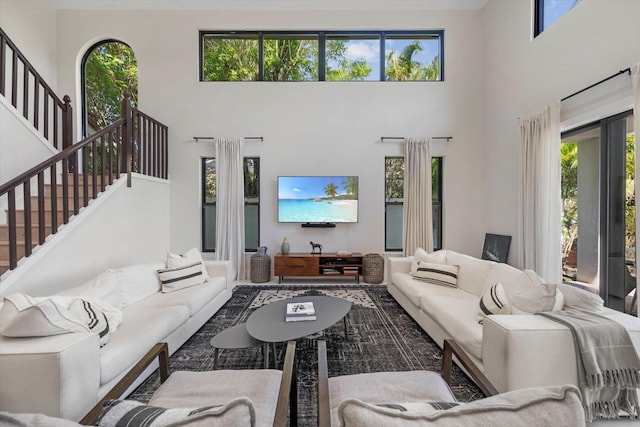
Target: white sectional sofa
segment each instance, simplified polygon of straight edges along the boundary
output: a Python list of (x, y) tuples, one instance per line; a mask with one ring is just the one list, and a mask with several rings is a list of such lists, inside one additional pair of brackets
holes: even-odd
[[(568, 328), (547, 318), (516, 310), (517, 314), (492, 314), (485, 317), (481, 325), (478, 320), (479, 303), (484, 291), (497, 283), (525, 282), (530, 271), (521, 271), (508, 265), (482, 260), (448, 250), (444, 250), (428, 254), (423, 251), (412, 257), (389, 258), (388, 290), (399, 303), (442, 348), (444, 339), (453, 338), (461, 345), (500, 393), (530, 387), (571, 384), (578, 385), (576, 358), (572, 336)], [(622, 324), (628, 330), (636, 350), (640, 355), (640, 319), (602, 307), (602, 301), (597, 295), (572, 287), (560, 284), (552, 302), (556, 309), (566, 306), (593, 310)], [(418, 259), (431, 263), (439, 263), (458, 266), (457, 288), (432, 284), (414, 278), (411, 273), (412, 261), (416, 267)]]
[[(164, 262), (139, 265), (109, 270), (85, 285), (67, 290), (54, 297), (77, 296), (94, 301), (98, 299), (120, 310), (122, 321), (114, 332), (109, 335), (107, 343), (101, 347), (99, 334), (89, 332), (74, 332), (48, 336), (20, 337), (0, 335), (0, 411), (19, 413), (39, 413), (79, 421), (124, 375), (157, 342), (167, 342), (171, 354), (175, 351), (205, 323), (232, 296), (233, 272), (229, 261), (205, 261), (200, 266), (204, 282), (177, 290), (171, 288), (171, 280), (161, 283), (157, 271), (167, 268)], [(154, 370), (150, 369), (140, 382)]]

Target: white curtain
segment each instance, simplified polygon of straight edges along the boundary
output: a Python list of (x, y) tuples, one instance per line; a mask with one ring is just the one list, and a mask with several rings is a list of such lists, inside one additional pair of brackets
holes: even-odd
[(519, 260), (521, 267), (534, 270), (544, 279), (552, 283), (561, 283), (562, 277), (561, 242), (561, 207), (560, 184), (560, 103), (546, 106), (541, 110), (519, 119), (521, 150), (520, 169), (521, 167), (520, 186), (519, 239), (520, 243)]
[(403, 217), (404, 232), (403, 237), (404, 256), (413, 255), (419, 246), (429, 252), (433, 251), (432, 190), (430, 141), (425, 139), (407, 138), (405, 142), (404, 202)]
[(217, 195), (216, 206), (216, 259), (221, 260), (229, 260), (237, 274), (237, 280), (245, 279), (244, 256), (244, 207), (243, 138), (237, 137), (228, 139), (220, 138), (215, 138), (216, 176)]
[[(635, 178), (635, 187), (634, 191), (636, 195), (640, 194), (640, 184), (638, 178), (640, 175), (640, 152), (640, 145), (638, 141), (640, 133), (640, 62), (630, 67), (631, 71), (633, 89), (634, 111), (634, 118), (635, 148)], [(635, 198), (636, 208), (636, 222), (635, 227), (636, 233), (636, 241), (637, 241), (640, 229), (640, 215), (638, 215), (640, 202), (638, 201), (638, 197)], [(638, 280), (640, 279), (640, 275), (636, 273), (636, 296), (640, 292), (640, 288), (638, 285)], [(638, 249), (636, 249), (636, 258), (635, 266), (638, 266)], [(640, 309), (638, 312), (638, 317), (640, 317)], [(640, 296), (636, 299), (640, 302)], [(636, 243), (636, 248), (639, 245)]]

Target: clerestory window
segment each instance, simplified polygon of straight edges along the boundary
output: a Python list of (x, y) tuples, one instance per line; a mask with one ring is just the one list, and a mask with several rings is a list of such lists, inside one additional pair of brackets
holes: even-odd
[(536, 37), (553, 24), (582, 0), (534, 0), (534, 37)]
[(200, 81), (383, 81), (444, 81), (443, 43), (444, 31), (439, 30), (424, 31), (304, 31), (300, 32), (278, 31), (246, 31), (220, 32), (200, 31)]

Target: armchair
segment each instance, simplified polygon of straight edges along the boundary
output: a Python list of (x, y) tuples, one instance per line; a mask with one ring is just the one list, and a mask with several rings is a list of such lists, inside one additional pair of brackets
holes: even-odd
[[(62, 419), (45, 416), (41, 414), (13, 414), (0, 411), (0, 425), (4, 421), (13, 422), (17, 425), (45, 425), (55, 427), (68, 427), (94, 424), (99, 418), (105, 402), (119, 398), (145, 369), (158, 358), (161, 384), (148, 405), (166, 409), (168, 414), (175, 408), (199, 408), (191, 413), (191, 409), (184, 410), (184, 418), (177, 422), (182, 423), (189, 419), (188, 425), (216, 426), (231, 425), (241, 425), (285, 427), (287, 423), (287, 413), (290, 408), (290, 426), (297, 426), (297, 400), (295, 348), (295, 342), (291, 341), (287, 345), (283, 370), (264, 369), (252, 370), (218, 370), (201, 372), (179, 371), (169, 374), (169, 356), (167, 343), (157, 343), (92, 410), (78, 423)], [(132, 406), (146, 410), (145, 406), (132, 401), (124, 401), (128, 406), (115, 412), (128, 410)], [(175, 410), (169, 416), (180, 416), (179, 410)], [(130, 417), (133, 411), (126, 414)]]
[[(451, 427), (489, 425), (498, 427), (529, 426), (584, 426), (585, 422), (579, 389), (571, 385), (524, 389), (500, 394), (473, 363), (469, 357), (455, 341), (448, 339), (444, 341), (444, 349), (442, 375), (428, 371), (384, 372), (350, 375), (328, 378), (326, 341), (318, 341), (318, 423), (319, 427), (343, 426), (347, 427), (392, 425), (399, 426), (434, 425)], [(463, 404), (457, 402), (449, 386), (453, 355), (461, 367), (465, 370), (488, 397), (474, 402)]]

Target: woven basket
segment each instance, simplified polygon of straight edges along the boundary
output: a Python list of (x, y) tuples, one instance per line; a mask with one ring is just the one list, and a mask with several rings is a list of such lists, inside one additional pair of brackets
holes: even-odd
[(251, 282), (256, 283), (260, 283), (267, 282), (271, 280), (271, 258), (267, 255), (263, 255), (255, 254), (250, 257), (250, 278)]
[(363, 278), (364, 282), (372, 284), (378, 284), (383, 282), (384, 278), (384, 258), (380, 255), (371, 253), (364, 256), (363, 264)]

